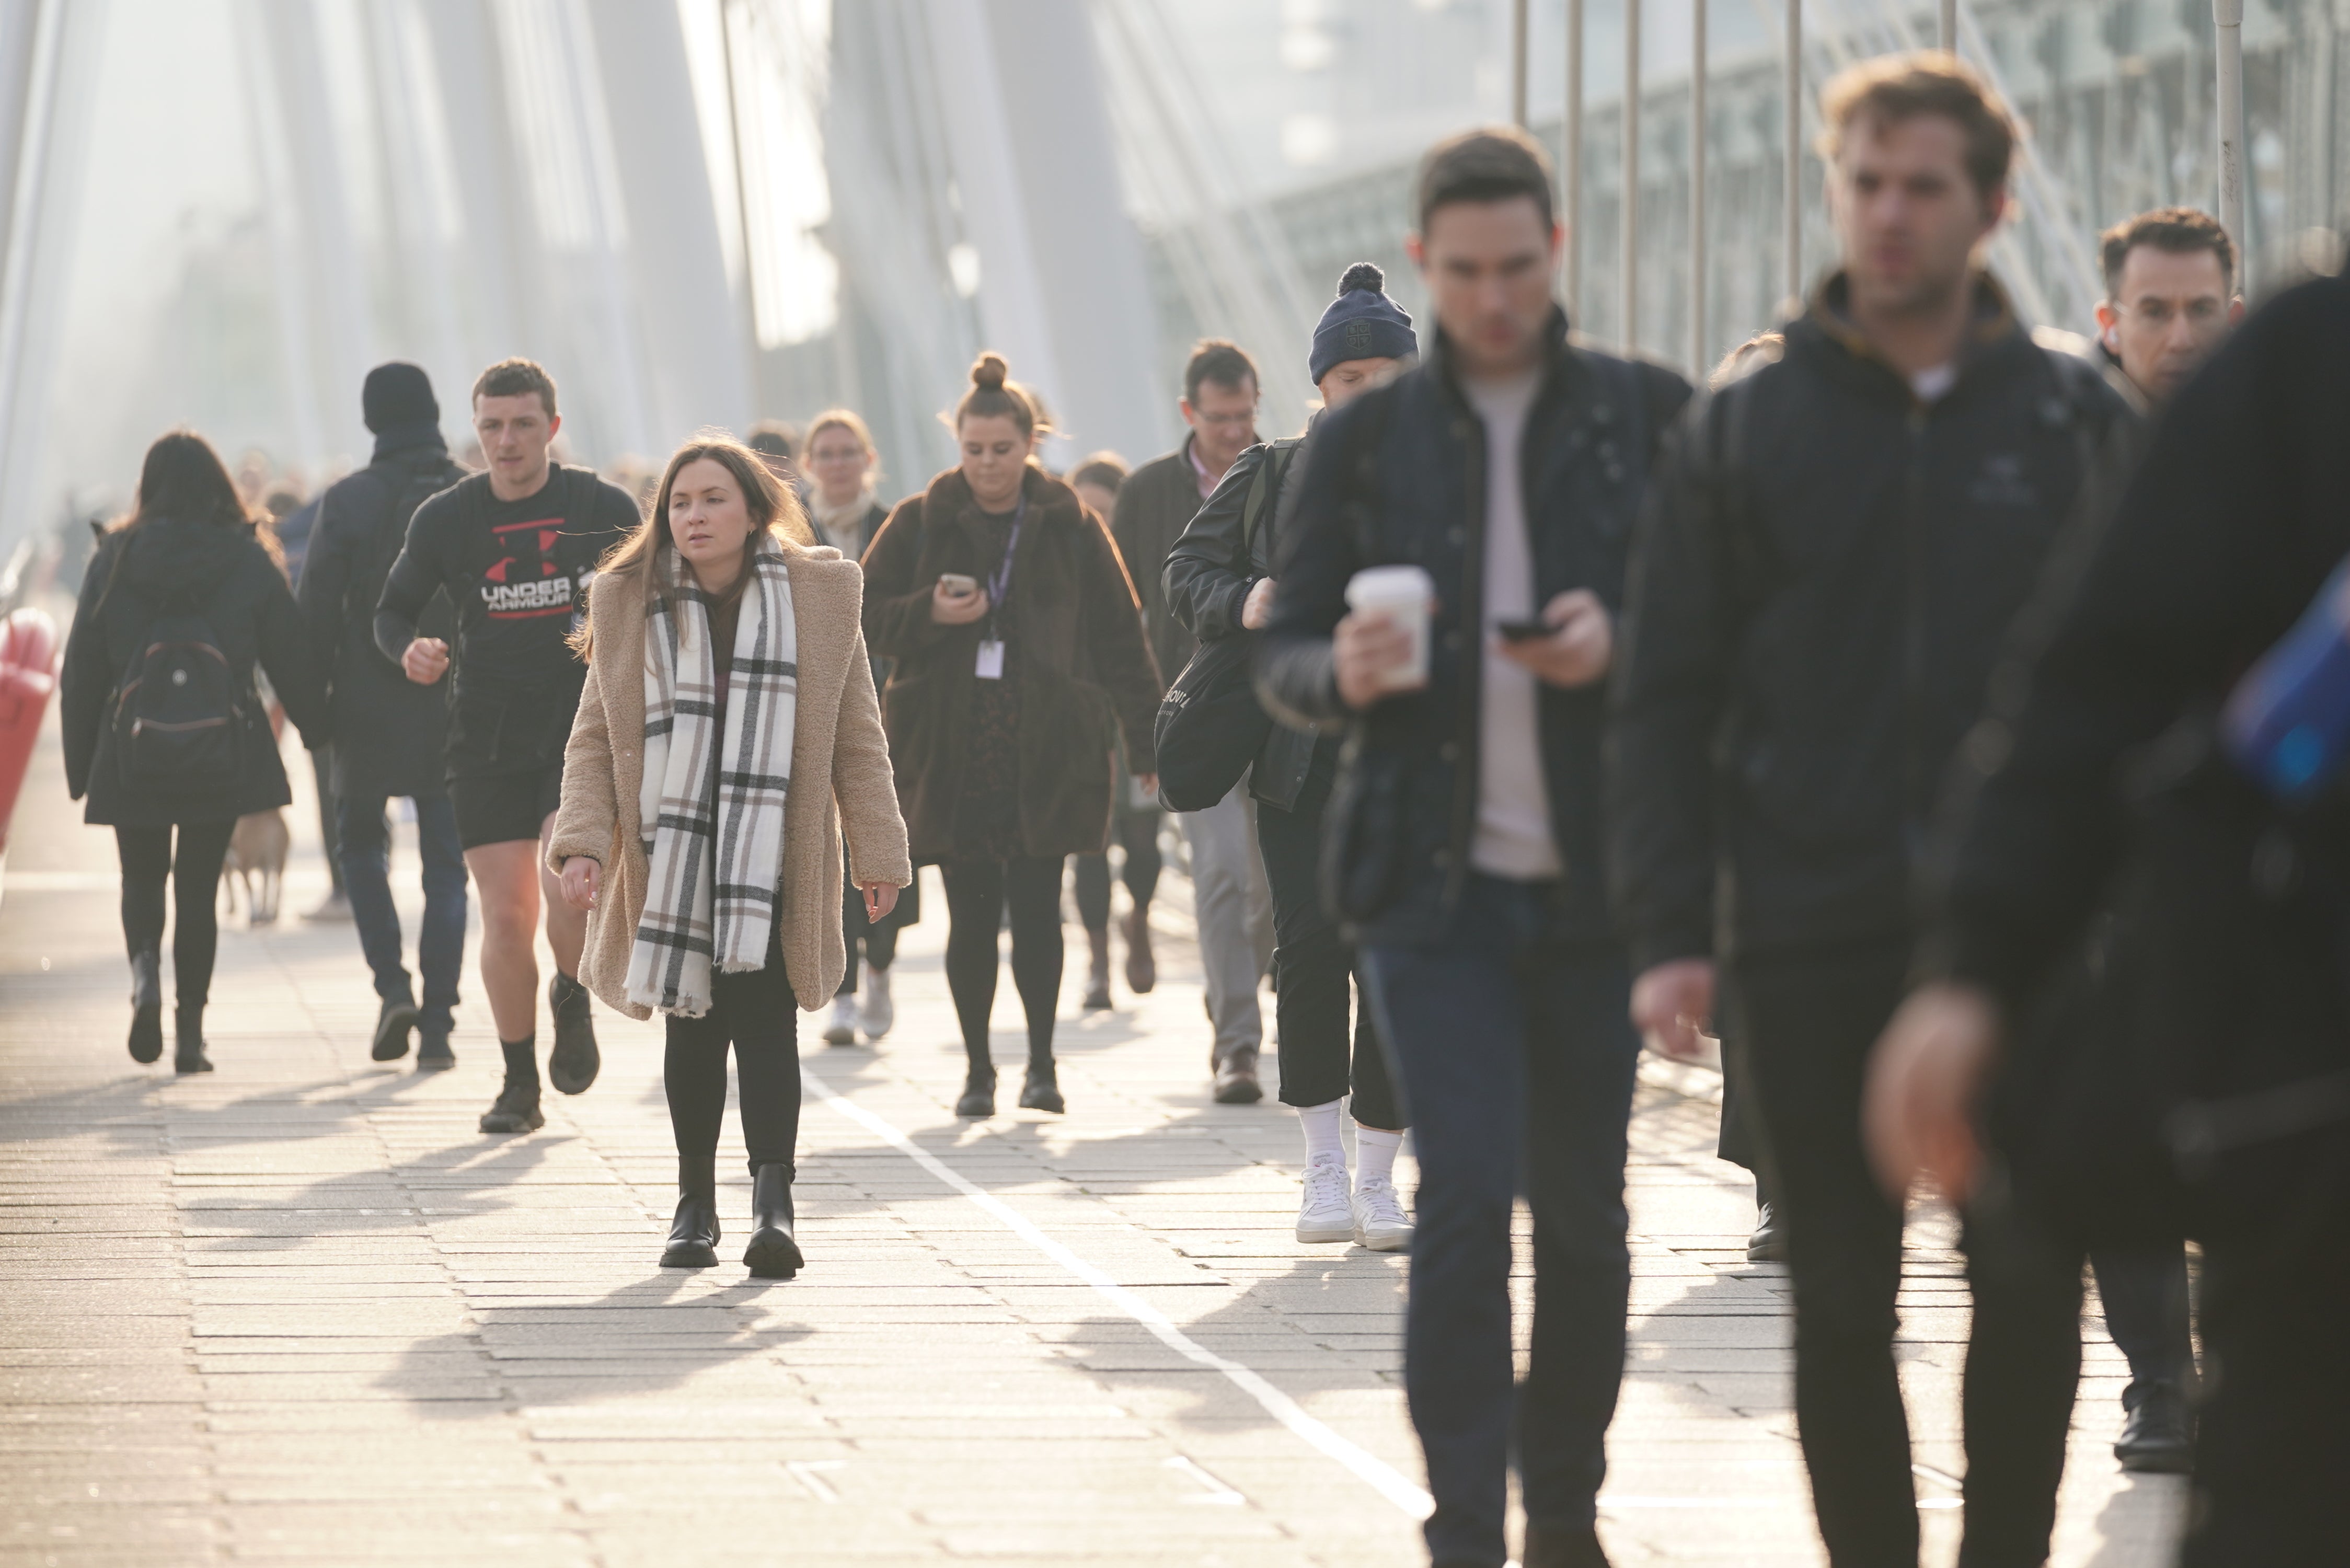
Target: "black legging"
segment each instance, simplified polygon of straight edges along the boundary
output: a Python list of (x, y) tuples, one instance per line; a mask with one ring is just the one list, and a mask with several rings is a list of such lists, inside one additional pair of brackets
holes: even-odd
[[(1164, 815), (1156, 809), (1148, 813), (1122, 811), (1117, 815), (1114, 833), (1124, 852), (1121, 878), (1136, 909), (1149, 909), (1163, 866), (1157, 834)], [(1107, 929), (1110, 917), (1110, 882), (1107, 853), (1075, 856), (1075, 896), (1082, 924), (1092, 930)]]
[(160, 951), (165, 928), (165, 882), (174, 882), (173, 955), (178, 1008), (200, 1009), (205, 1006), (217, 949), (218, 929), (215, 909), (222, 867), (235, 824), (234, 820), (179, 825), (176, 857), (171, 826), (115, 827), (121, 871), (120, 916), (130, 956)]
[(1060, 911), (1061, 858), (1021, 857), (1008, 861), (967, 859), (941, 865), (951, 919), (945, 960), (949, 984), (974, 1073), (991, 1068), (989, 1031), (999, 967), (998, 934), (1008, 898), (1012, 930), (1012, 969), (1027, 1019), (1032, 1065), (1051, 1063), (1054, 1024), (1064, 961)]
[(764, 1164), (794, 1165), (802, 1095), (795, 1038), (797, 1006), (781, 953), (779, 924), (760, 971), (713, 975), (713, 1007), (701, 1018), (667, 1017), (664, 1080), (677, 1151), (680, 1188), (705, 1193), (714, 1189), (716, 1151), (726, 1096), (726, 1064), (730, 1041), (734, 1050), (740, 1116), (753, 1174)]

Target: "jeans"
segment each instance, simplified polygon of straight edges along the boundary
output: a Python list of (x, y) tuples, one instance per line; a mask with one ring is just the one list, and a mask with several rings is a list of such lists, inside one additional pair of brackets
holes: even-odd
[(1759, 1118), (1765, 1170), (1786, 1238), (1794, 1309), (1794, 1406), (1821, 1533), (1835, 1568), (1873, 1568), (1918, 1563), (1918, 1539), (1909, 1437), (1893, 1354), (1904, 1216), (1877, 1187), (1860, 1137), (1860, 1104), (1866, 1058), (1904, 993), (1911, 947), (1906, 934), (1835, 947), (1743, 957), (1734, 965), (1725, 1044), (1742, 1053), (1747, 1113)]
[(332, 787), (332, 747), (323, 743), (309, 753), (313, 767), (323, 853), (329, 871), (331, 891), (339, 894), (345, 892), (345, 877), (340, 857), (338, 801)]
[[(1639, 1043), (1627, 1017), (1629, 981), (1623, 951), (1612, 943), (1567, 943), (1553, 934), (1558, 888), (1474, 875), (1447, 940), (1430, 946), (1378, 945), (1364, 950), (1380, 1028), (1399, 1065), (1420, 1166), (1406, 1334), (1406, 1389), (1437, 1506), (1425, 1529), (1431, 1555), (1440, 1562), (1503, 1563), (1506, 1470), (1514, 1451), (1530, 1521), (1570, 1530), (1589, 1527), (1605, 1468), (1604, 1440), (1623, 1377), (1629, 1274), (1624, 1184), (1627, 1127)], [(1513, 1201), (1523, 1191), (1533, 1213), (1535, 1297), (1528, 1379), (1514, 1386), (1510, 1290)]]
[(236, 823), (230, 821), (182, 824), (176, 826), (116, 826), (121, 877), (120, 918), (130, 955), (135, 960), (143, 953), (159, 953), (165, 926), (165, 887), (172, 882), (174, 911), (173, 956), (177, 1007), (199, 1011), (206, 1005), (217, 950), (216, 902), (223, 864)]
[(1275, 940), (1274, 961), (1282, 1103), (1295, 1106), (1325, 1106), (1352, 1092), (1354, 1118), (1362, 1125), (1393, 1132), (1405, 1127), (1367, 1002), (1356, 1007), (1349, 1045), (1349, 979), (1356, 976), (1356, 958), (1321, 902), (1318, 870), (1323, 814), (1328, 794), (1327, 780), (1310, 780), (1290, 810), (1256, 802), (1257, 836), (1273, 902)]
[[(468, 905), (467, 877), (453, 805), (449, 796), (414, 798), (425, 903), (419, 936), (418, 962), (423, 983), (420, 1027), (430, 1033), (446, 1033), (458, 1001)], [(385, 795), (348, 794), (338, 800), (338, 842), (344, 881), (363, 951), (380, 997), (387, 1000), (413, 998), (410, 976), (402, 962), (402, 933), (388, 877), (390, 849)]]
[(1190, 846), (1197, 928), (1208, 1010), (1213, 1031), (1211, 1063), (1220, 1064), (1236, 1052), (1257, 1053), (1263, 1038), (1257, 987), (1270, 959), (1273, 944), (1270, 897), (1257, 845), (1251, 802), (1244, 782), (1214, 805), (1201, 811), (1175, 814)]
[(2189, 1285), (2183, 1247), (2175, 1244), (2151, 1249), (2096, 1248), (2090, 1254), (2110, 1336), (2127, 1359), (2133, 1385), (2167, 1382), (2184, 1393), (2192, 1392), (2195, 1372), (2189, 1296)]
[(738, 1086), (738, 1106), (751, 1173), (768, 1164), (794, 1165), (802, 1089), (796, 1045), (796, 1004), (781, 950), (782, 920), (775, 920), (764, 965), (759, 971), (712, 974), (712, 1008), (698, 1018), (667, 1015), (663, 1080), (676, 1143), (680, 1189), (707, 1194), (714, 1190), (715, 1156), (726, 1096), (726, 1062), (732, 1044)]

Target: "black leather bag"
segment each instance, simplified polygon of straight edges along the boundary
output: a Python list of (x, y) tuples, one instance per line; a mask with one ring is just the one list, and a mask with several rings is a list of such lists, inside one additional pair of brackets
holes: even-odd
[(1159, 797), (1167, 809), (1181, 812), (1205, 809), (1220, 801), (1236, 786), (1264, 744), (1272, 724), (1253, 689), (1257, 633), (1243, 632), (1201, 645), (1162, 700), (1153, 729), (1159, 774)]

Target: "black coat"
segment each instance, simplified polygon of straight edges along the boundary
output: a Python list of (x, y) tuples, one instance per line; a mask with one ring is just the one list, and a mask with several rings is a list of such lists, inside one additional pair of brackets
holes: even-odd
[(1203, 504), (1191, 455), (1191, 437), (1176, 450), (1139, 466), (1119, 486), (1109, 523), (1113, 538), (1133, 580), (1154, 659), (1162, 679), (1171, 682), (1196, 651), (1197, 640), (1182, 620), (1171, 613), (1163, 588), (1162, 574), (1171, 548)]
[[(325, 492), (297, 594), (315, 662), (330, 680), (333, 788), (337, 795), (437, 797), (444, 792), (447, 684), (416, 685), (376, 645), (372, 622), (387, 574), (402, 544), (405, 519), (393, 515), (400, 502), (428, 484), (442, 489), (464, 477), (437, 440), (385, 455)], [(421, 635), (454, 639), (456, 619), (443, 595), (435, 597), (421, 627)]]
[[(1260, 693), (1292, 722), (1333, 725), (1352, 717), (1351, 733), (1326, 820), (1326, 897), (1357, 942), (1421, 943), (1443, 940), (1467, 885), (1479, 791), (1486, 452), (1483, 423), (1459, 388), (1442, 334), (1418, 367), (1320, 419), (1293, 479), (1294, 508), (1283, 520), (1275, 602), (1260, 651)], [(1537, 605), (1564, 591), (1587, 587), (1612, 609), (1621, 600), (1627, 548), (1657, 444), (1689, 397), (1688, 383), (1664, 368), (1617, 358), (1569, 342), (1564, 313), (1553, 314), (1546, 368), (1523, 431), (1523, 508), (1534, 558)], [(1596, 687), (1569, 690), (1542, 686), (1538, 717), (1553, 830), (1566, 872), (1556, 934), (1570, 941), (1603, 938), (1611, 930), (1601, 878), (1600, 748), (1603, 700)], [(1390, 564), (1419, 564), (1436, 582), (1429, 687), (1383, 700), (1360, 717), (1347, 715), (1336, 694), (1331, 641), (1348, 581), (1359, 569)]]
[[(276, 698), (309, 745), (319, 743), (327, 734), (323, 673), (313, 657), (286, 578), (249, 526), (233, 527), (159, 518), (103, 536), (88, 568), (61, 673), (60, 718), (69, 791), (74, 798), (88, 797), (86, 822), (135, 827), (225, 820), (289, 804), (290, 793), (275, 737), (254, 688), (255, 665), (266, 672)], [(125, 786), (115, 757), (111, 708), (117, 687), (167, 595), (187, 593), (203, 615), (244, 698), (244, 767), (234, 790), (203, 794)]]
[(1639, 535), (1615, 674), (1609, 795), (1617, 905), (1637, 967), (1714, 952), (1719, 917), (1742, 951), (1903, 935), (1914, 929), (1913, 890), (1937, 792), (1954, 748), (1981, 712), (1997, 651), (2080, 497), (2101, 493), (2109, 505), (2135, 448), (2136, 420), (2090, 364), (2037, 347), (1987, 277), (1953, 388), (1929, 406), (1843, 319), (1837, 279), (1788, 330), (1784, 356), (1724, 388), (1691, 411), (1673, 444)]

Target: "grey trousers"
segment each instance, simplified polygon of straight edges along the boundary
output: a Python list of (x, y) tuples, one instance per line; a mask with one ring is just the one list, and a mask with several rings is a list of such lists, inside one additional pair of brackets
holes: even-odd
[(1174, 814), (1189, 844), (1197, 926), (1208, 1009), (1214, 1031), (1211, 1062), (1220, 1064), (1235, 1052), (1256, 1053), (1262, 1046), (1263, 1031), (1258, 985), (1269, 964), (1274, 943), (1271, 898), (1256, 839), (1253, 805), (1244, 782), (1216, 805), (1202, 811)]

